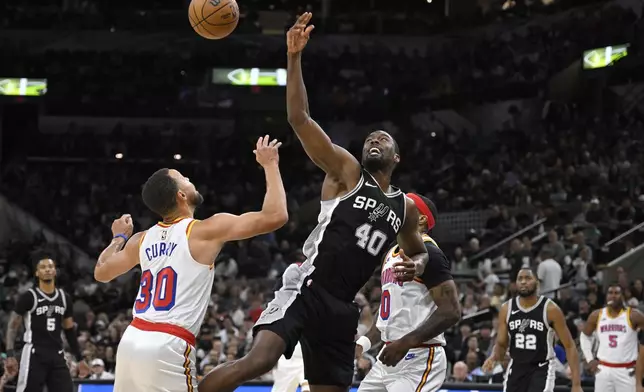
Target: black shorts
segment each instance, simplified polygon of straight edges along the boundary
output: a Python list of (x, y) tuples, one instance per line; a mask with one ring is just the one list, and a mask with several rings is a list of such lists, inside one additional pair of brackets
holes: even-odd
[(511, 363), (507, 372), (503, 392), (553, 392), (556, 378), (554, 360), (533, 364)]
[(26, 344), (23, 349), (20, 361), (20, 366), (16, 392), (42, 392), (46, 384), (48, 391), (63, 392), (73, 392), (73, 385), (70, 373), (62, 350), (58, 350), (54, 348), (47, 348), (35, 347), (30, 344)]
[(339, 299), (307, 278), (307, 282), (300, 289), (286, 285), (275, 293), (275, 299), (269, 303), (254, 327), (254, 335), (262, 330), (270, 330), (283, 338), (286, 344), (285, 357), (290, 358), (297, 343), (301, 342), (306, 380), (312, 385), (333, 385), (347, 387), (352, 384), (354, 371), (355, 339), (359, 317), (359, 309), (357, 305)]

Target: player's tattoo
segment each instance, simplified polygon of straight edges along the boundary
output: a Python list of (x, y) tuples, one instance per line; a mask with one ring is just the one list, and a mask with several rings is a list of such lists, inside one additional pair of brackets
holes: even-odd
[(97, 262), (97, 266), (99, 267), (103, 265), (109, 257), (122, 250), (126, 243), (125, 241), (119, 238), (117, 238), (112, 240), (112, 241), (103, 251), (100, 255)]
[(413, 331), (406, 335), (404, 338), (409, 340), (411, 345), (416, 346), (436, 337), (458, 322), (461, 317), (461, 311), (456, 287), (453, 280), (448, 280), (431, 289), (430, 292), (437, 307), (436, 311), (423, 323)]
[(12, 312), (10, 318), (8, 325), (6, 339), (6, 351), (14, 350), (15, 340), (22, 322), (22, 316), (18, 315), (16, 312)]

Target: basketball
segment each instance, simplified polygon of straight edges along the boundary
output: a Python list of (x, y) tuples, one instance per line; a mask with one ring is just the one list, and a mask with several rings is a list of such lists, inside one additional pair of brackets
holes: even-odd
[(238, 24), (239, 18), (239, 10), (238, 5), (235, 0), (191, 0), (189, 7), (189, 19), (192, 27), (198, 34), (207, 39), (221, 39), (231, 34)]

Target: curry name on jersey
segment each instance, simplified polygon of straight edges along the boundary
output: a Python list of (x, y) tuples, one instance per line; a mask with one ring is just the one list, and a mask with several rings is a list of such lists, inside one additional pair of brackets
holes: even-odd
[[(397, 244), (390, 249), (383, 264), (381, 274), (381, 286), (382, 292), (378, 318), (376, 325), (381, 332), (383, 341), (393, 341), (401, 338), (425, 322), (437, 309), (429, 290), (426, 285), (419, 281), (403, 282), (397, 280), (393, 265), (402, 260), (399, 254), (399, 248)], [(445, 337), (441, 334), (425, 343), (446, 345)], [(423, 235), (423, 239), (426, 244), (430, 243), (438, 247), (434, 240), (427, 235)]]
[(639, 344), (637, 332), (632, 326), (630, 319), (631, 313), (631, 307), (621, 310), (617, 316), (613, 317), (609, 314), (607, 308), (602, 308), (598, 318), (596, 333), (598, 341), (597, 357), (601, 362), (616, 364), (621, 364), (635, 362), (638, 357)]
[(550, 300), (545, 297), (540, 296), (536, 304), (527, 309), (520, 306), (519, 297), (511, 299), (508, 303), (507, 323), (510, 340), (509, 350), (513, 363), (538, 365), (550, 360), (554, 357), (554, 331), (551, 327), (547, 317), (547, 308)]
[(302, 266), (313, 281), (325, 288), (338, 298), (351, 302), (355, 295), (371, 276), (383, 257), (388, 245), (394, 241), (404, 222), (405, 216), (405, 196), (400, 190), (396, 189), (389, 193), (384, 193), (372, 175), (363, 169), (361, 177), (355, 188), (344, 196), (329, 201), (321, 201), (321, 211), (318, 217), (318, 224), (309, 236), (303, 247), (303, 253), (308, 258)]
[(188, 238), (196, 220), (185, 218), (170, 224), (160, 223), (147, 230), (141, 241), (139, 249), (139, 259), (142, 271), (141, 282), (138, 295), (133, 307), (133, 317), (153, 322), (177, 325), (197, 335), (209, 304), (214, 278), (213, 265), (203, 265), (194, 260), (190, 252)]

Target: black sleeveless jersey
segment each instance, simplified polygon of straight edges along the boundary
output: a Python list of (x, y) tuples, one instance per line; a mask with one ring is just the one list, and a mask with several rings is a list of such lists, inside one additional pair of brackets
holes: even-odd
[(540, 296), (536, 304), (528, 309), (522, 308), (519, 304), (519, 297), (511, 299), (508, 303), (508, 311), (507, 315), (508, 331), (510, 340), (509, 345), (510, 356), (514, 364), (528, 364), (540, 366), (554, 357), (554, 332), (547, 319), (547, 307), (550, 300), (546, 297)]
[(62, 331), (62, 320), (72, 316), (72, 307), (71, 300), (62, 289), (55, 289), (55, 292), (50, 295), (45, 293), (38, 288), (30, 289), (19, 297), (14, 310), (18, 315), (23, 316), (23, 322), (25, 331), (23, 340), (25, 344), (32, 344), (38, 348), (48, 348), (58, 350), (63, 350)]
[(310, 271), (309, 276), (314, 284), (319, 284), (337, 298), (352, 302), (356, 294), (369, 279), (380, 264), (390, 244), (394, 241), (401, 228), (405, 218), (405, 195), (396, 188), (390, 193), (383, 192), (373, 177), (363, 168), (359, 182), (351, 192), (339, 198), (321, 202), (321, 210), (316, 228), (310, 234), (303, 247), (303, 252), (308, 260), (301, 266)]

